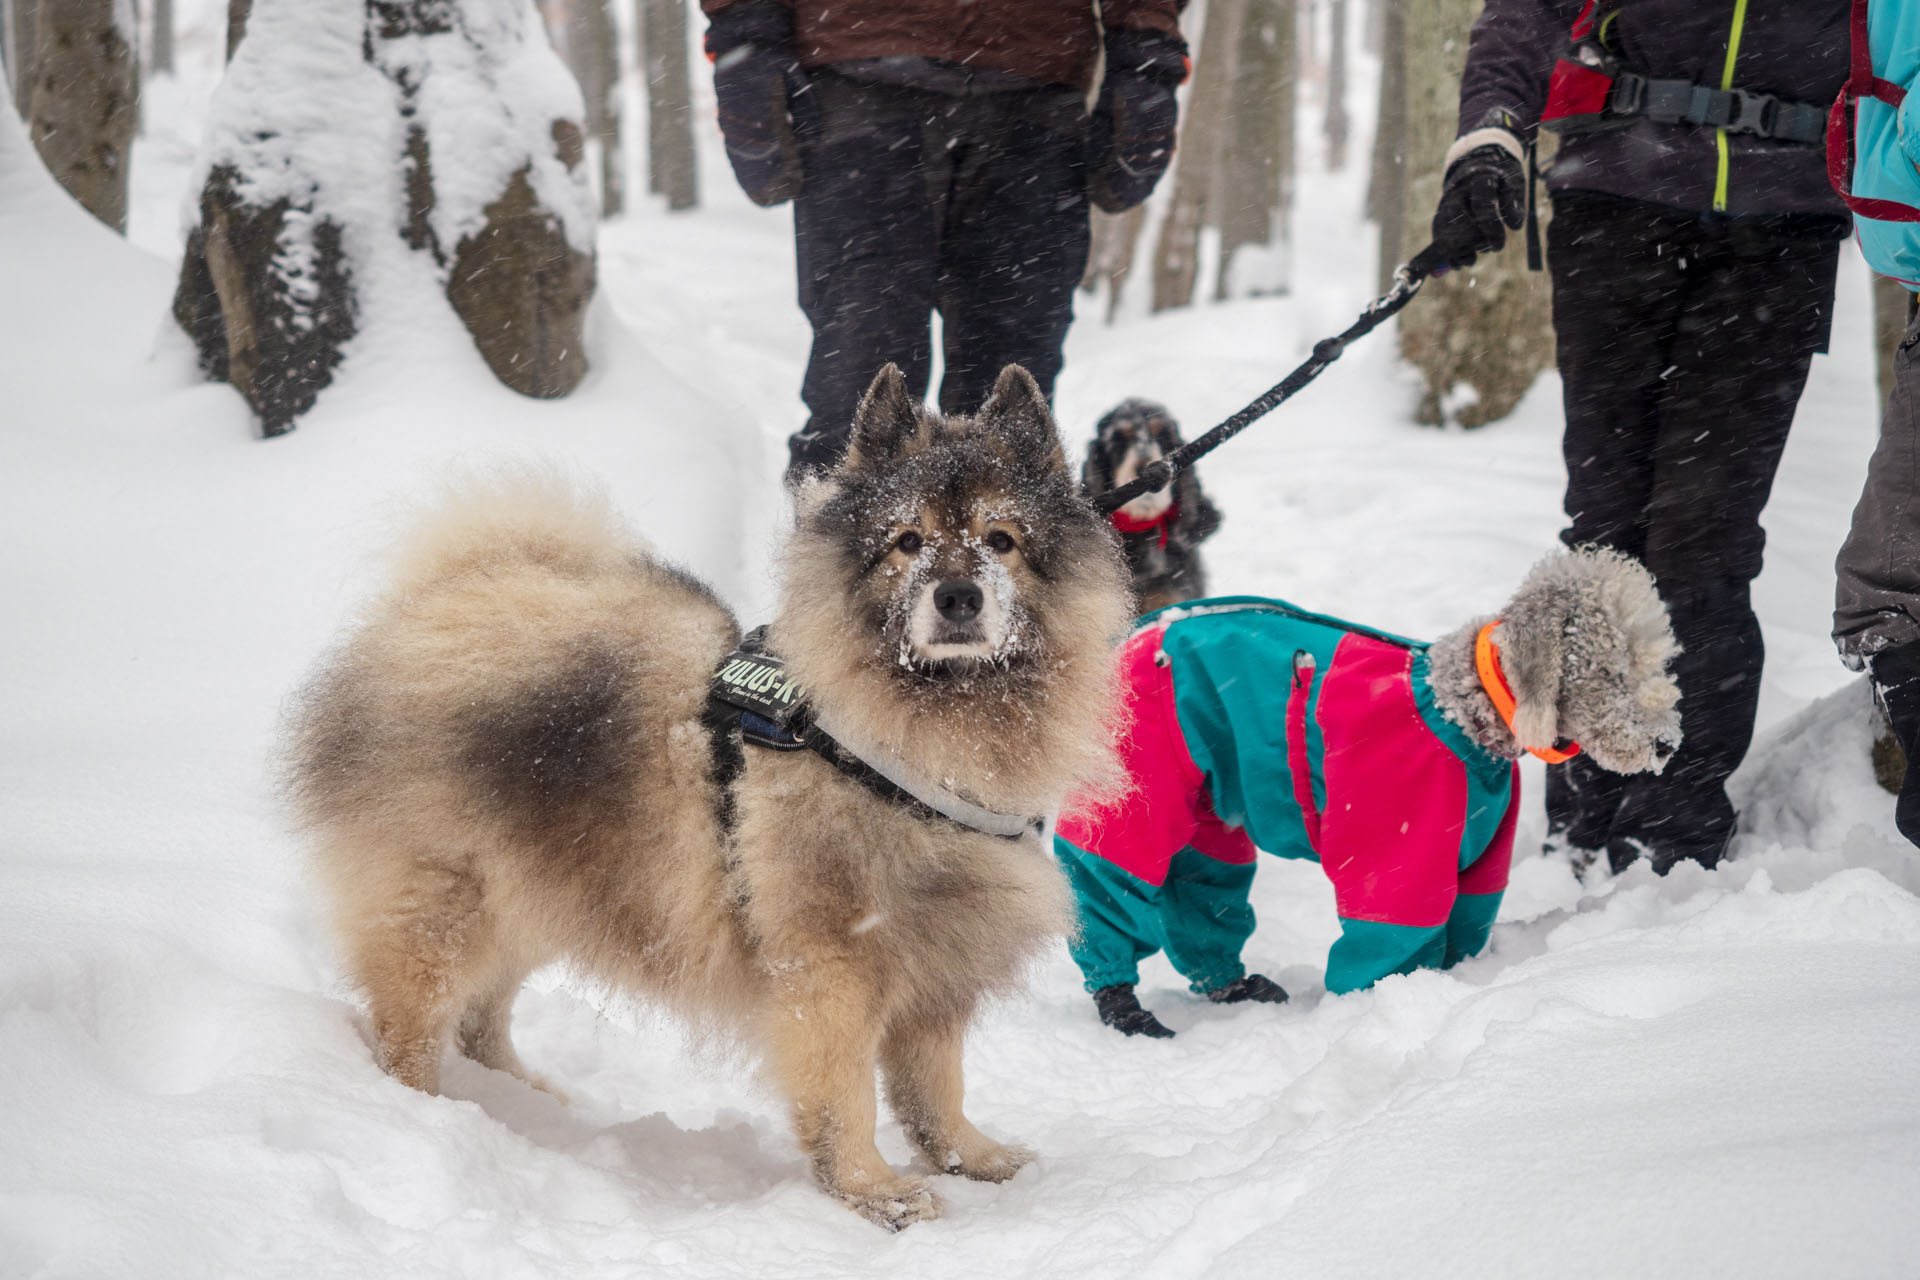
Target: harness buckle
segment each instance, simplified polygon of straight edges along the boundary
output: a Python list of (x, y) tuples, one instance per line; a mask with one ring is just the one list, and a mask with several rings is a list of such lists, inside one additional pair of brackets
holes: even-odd
[(1624, 70), (1616, 77), (1608, 105), (1613, 113), (1624, 115), (1640, 114), (1646, 105), (1648, 79), (1644, 75)]
[(1734, 88), (1729, 93), (1738, 109), (1731, 120), (1723, 126), (1731, 132), (1749, 133), (1762, 137), (1773, 136), (1780, 100), (1771, 94), (1757, 94)]

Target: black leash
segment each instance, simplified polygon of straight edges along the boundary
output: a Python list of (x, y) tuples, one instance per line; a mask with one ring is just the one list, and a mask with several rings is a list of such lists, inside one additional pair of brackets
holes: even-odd
[(1409, 263), (1396, 269), (1393, 288), (1369, 304), (1348, 330), (1315, 344), (1311, 357), (1280, 382), (1219, 425), (1144, 468), (1137, 478), (1092, 499), (1097, 509), (1108, 514), (1142, 494), (1167, 488), (1177, 473), (1263, 417), (1305, 387), (1341, 355), (1348, 344), (1366, 334), (1405, 307), (1433, 271), (1427, 264), (1431, 250), (1424, 250)]

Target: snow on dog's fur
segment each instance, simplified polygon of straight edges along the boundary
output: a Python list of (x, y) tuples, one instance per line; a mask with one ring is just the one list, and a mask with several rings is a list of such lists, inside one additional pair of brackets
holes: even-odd
[[(434, 1091), (445, 1039), (474, 1060), (527, 1078), (506, 1030), (514, 994), (530, 969), (560, 959), (711, 1025), (735, 1028), (764, 1052), (819, 1183), (858, 1212), (893, 1229), (939, 1212), (925, 1179), (892, 1171), (874, 1146), (876, 1067), (913, 1142), (941, 1170), (994, 1181), (1012, 1176), (1029, 1153), (988, 1139), (962, 1115), (961, 1041), (981, 999), (1016, 988), (1032, 958), (1073, 921), (1062, 874), (1035, 836), (1006, 841), (888, 803), (814, 754), (746, 749), (729, 840), (703, 708), (710, 676), (740, 637), (734, 618), (704, 586), (648, 554), (605, 507), (554, 482), (521, 478), (474, 488), (448, 502), (402, 546), (393, 583), (305, 690), (293, 729), (289, 780), (350, 974), (366, 992), (381, 1065), (408, 1085)], [(768, 639), (846, 743), (1005, 813), (1050, 814), (1069, 789), (1112, 781), (1113, 646), (1129, 623), (1125, 575), (1100, 517), (1076, 494), (1042, 395), (1025, 371), (1010, 366), (976, 417), (944, 419), (913, 403), (890, 365), (862, 404), (847, 462), (809, 490), (786, 558), (781, 607)], [(946, 632), (920, 617), (929, 584), (982, 583), (979, 613)]]
[(1515, 699), (1512, 729), (1508, 729), (1486, 695), (1475, 663), (1475, 641), (1489, 617), (1476, 618), (1431, 645), (1432, 680), (1441, 710), (1489, 750), (1510, 758), (1572, 739), (1602, 767), (1616, 773), (1659, 772), (1681, 742), (1678, 687), (1668, 669), (1679, 650), (1652, 575), (1634, 559), (1611, 549), (1592, 547), (1552, 554), (1535, 565), (1500, 615), (1492, 638), (1500, 650), (1500, 664)]

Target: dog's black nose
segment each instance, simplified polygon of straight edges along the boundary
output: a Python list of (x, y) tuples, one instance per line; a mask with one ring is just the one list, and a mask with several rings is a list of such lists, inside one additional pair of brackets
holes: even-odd
[(937, 584), (934, 590), (934, 602), (936, 610), (944, 618), (957, 624), (972, 621), (980, 612), (984, 602), (983, 592), (974, 582), (965, 580), (950, 580)]

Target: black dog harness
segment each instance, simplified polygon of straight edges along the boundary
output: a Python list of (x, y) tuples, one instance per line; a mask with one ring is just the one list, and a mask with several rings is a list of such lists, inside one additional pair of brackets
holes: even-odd
[(712, 676), (704, 718), (710, 732), (715, 780), (720, 790), (720, 820), (729, 836), (738, 822), (734, 788), (745, 766), (744, 744), (775, 751), (809, 750), (882, 799), (928, 822), (942, 821), (1002, 839), (1017, 840), (1042, 830), (1043, 820), (987, 809), (943, 788), (916, 779), (896, 760), (871, 761), (858, 755), (822, 727), (807, 700), (804, 688), (787, 673), (784, 662), (766, 650), (764, 626), (748, 633)]

